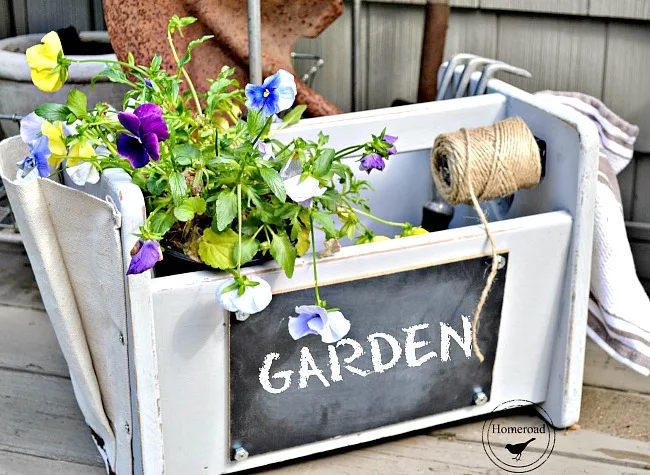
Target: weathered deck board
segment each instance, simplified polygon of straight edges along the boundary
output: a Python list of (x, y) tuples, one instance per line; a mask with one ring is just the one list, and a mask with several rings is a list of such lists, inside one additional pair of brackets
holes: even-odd
[(0, 243), (0, 306), (5, 305), (9, 305), (17, 307), (30, 308), (43, 310), (44, 308), (29, 262), (28, 258), (21, 244), (10, 244)]
[[(102, 462), (99, 454), (94, 445), (88, 428), (75, 401), (70, 380), (53, 376), (46, 376), (10, 370), (0, 370), (0, 451), (11, 452), (93, 466), (101, 466)], [(0, 473), (5, 468), (0, 465)]]
[(8, 368), (43, 374), (47, 374), (68, 377), (68, 368), (62, 354), (51, 324), (46, 313), (42, 311), (18, 307), (2, 306), (0, 310), (0, 368)]
[(0, 475), (101, 475), (106, 475), (105, 469), (100, 466), (92, 466), (49, 459), (21, 454), (2, 451), (0, 449)]
[[(425, 474), (494, 474), (501, 473), (486, 456), (481, 442), (450, 440), (447, 436), (437, 437), (421, 435), (370, 446), (357, 450), (266, 471), (261, 473), (268, 475), (308, 474), (313, 475), (337, 475), (350, 474), (359, 475), (382, 474), (404, 475)], [(538, 473), (566, 474), (587, 473), (603, 475), (616, 474), (648, 474), (644, 469), (625, 467), (579, 458), (574, 454), (566, 455), (554, 452), (540, 469)]]

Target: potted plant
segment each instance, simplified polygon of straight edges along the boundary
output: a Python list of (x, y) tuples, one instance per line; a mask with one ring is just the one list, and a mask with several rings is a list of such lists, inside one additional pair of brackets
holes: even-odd
[[(105, 67), (92, 81), (103, 78), (128, 87), (120, 112), (103, 102), (90, 107), (85, 93), (71, 88), (65, 103), (44, 103), (22, 120), (20, 133), (31, 153), (17, 165), (18, 183), (65, 173), (77, 185), (97, 182), (103, 170), (121, 167), (142, 190), (148, 210), (126, 274), (138, 274), (153, 268), (166, 254), (180, 253), (191, 260), (232, 274), (217, 290), (216, 299), (221, 306), (243, 320), (267, 307), (272, 298), (270, 285), (259, 276), (248, 277), (241, 272), (242, 266), (266, 257), (275, 259), (291, 279), (296, 258), (312, 250), (315, 302), (295, 307), (298, 315), (289, 319), (288, 329), (294, 340), (309, 334), (319, 334), (327, 344), (341, 339), (351, 327), (341, 310), (330, 308), (319, 296), (315, 231), (325, 233), (326, 256), (340, 249), (339, 238), (346, 237), (357, 245), (389, 238), (376, 235), (360, 221), (359, 215), (396, 226), (398, 238), (427, 232), (407, 223), (392, 223), (372, 215), (364, 195), (372, 188), (368, 181), (355, 177), (351, 165), (366, 171), (382, 171), (396, 150), (396, 137), (380, 130), (365, 142), (339, 150), (328, 147), (329, 137), (321, 133), (316, 141), (297, 138), (285, 143), (273, 138), (278, 131), (298, 122), (305, 107), (294, 105), (296, 90), (293, 75), (282, 69), (259, 85), (249, 83), (242, 91), (229, 68), (224, 68), (205, 93), (198, 93), (185, 69), (194, 48), (212, 37), (208, 35), (190, 42), (185, 52), (177, 52), (173, 38), (196, 19), (173, 17), (168, 24), (168, 41), (179, 68), (173, 74), (161, 69), (161, 57), (156, 55), (148, 66), (138, 65), (130, 54), (126, 63), (111, 59), (99, 59)], [(64, 85), (72, 65), (92, 61), (65, 57), (57, 34), (52, 31), (26, 53), (34, 84), (44, 91), (56, 91)], [(352, 154), (362, 156), (355, 162), (347, 159)]]

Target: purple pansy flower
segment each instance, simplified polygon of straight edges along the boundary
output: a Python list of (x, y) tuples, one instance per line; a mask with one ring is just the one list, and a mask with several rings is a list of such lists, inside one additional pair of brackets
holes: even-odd
[(123, 126), (133, 135), (122, 133), (117, 140), (117, 146), (119, 154), (128, 159), (134, 168), (140, 168), (148, 164), (150, 158), (156, 161), (160, 158), (159, 142), (166, 140), (169, 136), (169, 130), (162, 116), (162, 110), (157, 104), (148, 103), (138, 106), (133, 113), (127, 112), (119, 112), (118, 119)]
[(333, 343), (341, 339), (349, 332), (351, 324), (343, 315), (340, 311), (327, 311), (320, 306), (312, 305), (305, 305), (296, 307), (297, 317), (289, 317), (288, 329), (292, 338), (296, 340), (310, 334), (319, 335), (324, 343)]
[(144, 241), (141, 239), (135, 245), (131, 252), (132, 258), (127, 271), (127, 275), (132, 274), (139, 274), (153, 268), (157, 262), (163, 259), (162, 251), (158, 242), (154, 240), (148, 240)]
[(47, 136), (41, 135), (30, 143), (30, 151), (31, 155), (27, 156), (25, 159), (18, 163), (18, 168), (16, 178), (18, 182), (26, 182), (39, 177), (46, 177), (50, 175), (50, 167), (48, 161), (50, 155), (49, 144), (49, 140)]
[(297, 93), (294, 76), (286, 70), (280, 69), (273, 75), (265, 79), (262, 85), (247, 84), (245, 88), (245, 92), (247, 99), (245, 104), (247, 108), (254, 110), (260, 110), (263, 117), (268, 117), (290, 108), (293, 104)]
[(389, 155), (393, 155), (397, 153), (397, 149), (396, 148), (393, 144), (397, 141), (398, 137), (386, 134), (385, 133), (383, 140), (384, 141), (394, 146), (390, 147), (387, 151)]
[(150, 79), (146, 78), (145, 78), (144, 82), (147, 87), (152, 87), (152, 83)]
[(385, 168), (385, 162), (383, 158), (379, 154), (375, 153), (371, 153), (363, 157), (360, 162), (359, 169), (365, 171), (369, 174), (373, 169), (382, 170)]

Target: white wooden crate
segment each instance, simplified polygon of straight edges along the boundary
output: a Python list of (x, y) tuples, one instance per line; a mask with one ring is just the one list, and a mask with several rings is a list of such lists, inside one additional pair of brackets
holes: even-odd
[[(376, 190), (371, 199), (371, 208), (387, 219), (420, 223), (422, 206), (430, 197), (432, 187), (429, 160), (431, 146), (438, 133), (488, 125), (510, 116), (521, 116), (536, 136), (548, 142), (546, 177), (535, 189), (517, 192), (508, 220), (490, 224), (498, 249), (508, 252), (508, 270), (490, 401), (486, 405), (466, 408), (256, 456), (237, 462), (231, 460), (229, 443), (228, 314), (215, 303), (215, 288), (228, 274), (206, 271), (156, 278), (148, 274), (129, 276), (127, 283), (129, 331), (128, 339), (133, 415), (133, 451), (135, 471), (147, 475), (213, 475), (243, 470), (487, 413), (503, 402), (522, 398), (542, 405), (558, 428), (575, 424), (579, 416), (586, 326), (597, 158), (597, 134), (591, 123), (569, 109), (543, 103), (531, 95), (499, 81), (492, 81), (490, 95), (305, 120), (285, 132), (278, 138), (313, 137), (322, 130), (336, 149), (351, 145), (386, 127), (391, 134), (399, 136), (399, 154), (391, 159), (386, 171), (369, 175)], [(433, 234), (346, 248), (319, 264), (319, 279), (325, 284), (486, 255), (490, 250), (483, 228), (476, 225), (470, 209), (459, 207), (453, 224), (458, 227)], [(109, 170), (98, 185), (88, 186), (85, 190), (102, 198), (110, 194), (122, 215), (122, 235), (125, 264), (136, 239), (133, 235), (144, 218), (144, 202), (140, 191), (120, 170)], [(289, 281), (274, 262), (246, 269), (247, 274), (263, 274), (275, 293), (312, 286), (310, 256), (298, 260), (293, 278)], [(381, 234), (387, 232), (369, 220), (366, 224)]]

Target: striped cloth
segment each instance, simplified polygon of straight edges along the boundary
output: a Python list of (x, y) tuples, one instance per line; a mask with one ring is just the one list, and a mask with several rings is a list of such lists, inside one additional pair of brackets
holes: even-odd
[(600, 100), (581, 93), (544, 91), (537, 94), (571, 107), (591, 119), (598, 129), (600, 138), (599, 170), (596, 197), (595, 219), (588, 324), (588, 335), (612, 357), (645, 376), (650, 375), (650, 300), (637, 277), (630, 247), (626, 233), (620, 191), (616, 176), (633, 159), (633, 146), (639, 131), (638, 127), (630, 124), (608, 109)]

